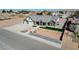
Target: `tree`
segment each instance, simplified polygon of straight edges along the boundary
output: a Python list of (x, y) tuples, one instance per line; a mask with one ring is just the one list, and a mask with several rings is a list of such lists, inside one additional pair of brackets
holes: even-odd
[(48, 15), (52, 15), (52, 12), (48, 12)]
[(76, 11), (73, 16), (79, 16), (79, 11)]
[(6, 13), (6, 11), (4, 10), (2, 10), (2, 13)]
[(9, 10), (10, 13), (13, 13), (13, 10)]
[(9, 10), (9, 11), (6, 12), (8, 13), (13, 13), (13, 10)]
[(75, 11), (73, 15), (72, 13), (69, 17), (73, 18), (74, 17), (79, 17), (79, 11)]
[(59, 11), (59, 13), (64, 14), (64, 12), (63, 11)]
[(37, 15), (43, 15), (42, 12), (41, 13), (37, 13)]
[(27, 14), (31, 11), (24, 10), (20, 10), (22, 11), (17, 11), (20, 13)]

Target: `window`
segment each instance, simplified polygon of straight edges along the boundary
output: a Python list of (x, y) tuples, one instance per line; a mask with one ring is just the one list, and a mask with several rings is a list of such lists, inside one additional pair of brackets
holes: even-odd
[(45, 21), (44, 23), (43, 21), (43, 25), (46, 25)]
[(39, 25), (39, 22), (36, 22), (37, 25)]

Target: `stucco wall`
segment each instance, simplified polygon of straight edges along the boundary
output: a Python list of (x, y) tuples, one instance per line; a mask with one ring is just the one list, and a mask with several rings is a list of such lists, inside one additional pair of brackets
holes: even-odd
[(72, 33), (68, 31), (65, 31), (63, 39), (61, 45), (62, 48), (68, 50), (75, 50), (79, 49), (78, 46), (79, 44), (75, 42), (71, 41), (74, 39), (71, 37)]
[(39, 28), (36, 30), (36, 33), (47, 37), (53, 38), (59, 40), (61, 35), (61, 32), (53, 31), (55, 30), (50, 30)]

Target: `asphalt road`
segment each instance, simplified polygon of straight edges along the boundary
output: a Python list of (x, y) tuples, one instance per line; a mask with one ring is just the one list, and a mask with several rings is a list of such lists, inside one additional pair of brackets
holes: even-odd
[(36, 41), (38, 40), (34, 40), (31, 38), (27, 37), (17, 34), (13, 33), (3, 29), (0, 29), (0, 50), (62, 50), (59, 48), (54, 47), (42, 42)]

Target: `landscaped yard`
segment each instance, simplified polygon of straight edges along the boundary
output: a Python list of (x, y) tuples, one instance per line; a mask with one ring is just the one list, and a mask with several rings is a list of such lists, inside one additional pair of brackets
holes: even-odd
[(44, 27), (39, 27), (45, 29), (53, 30), (61, 32), (63, 32), (63, 29), (60, 29), (52, 27), (46, 27), (48, 26)]

